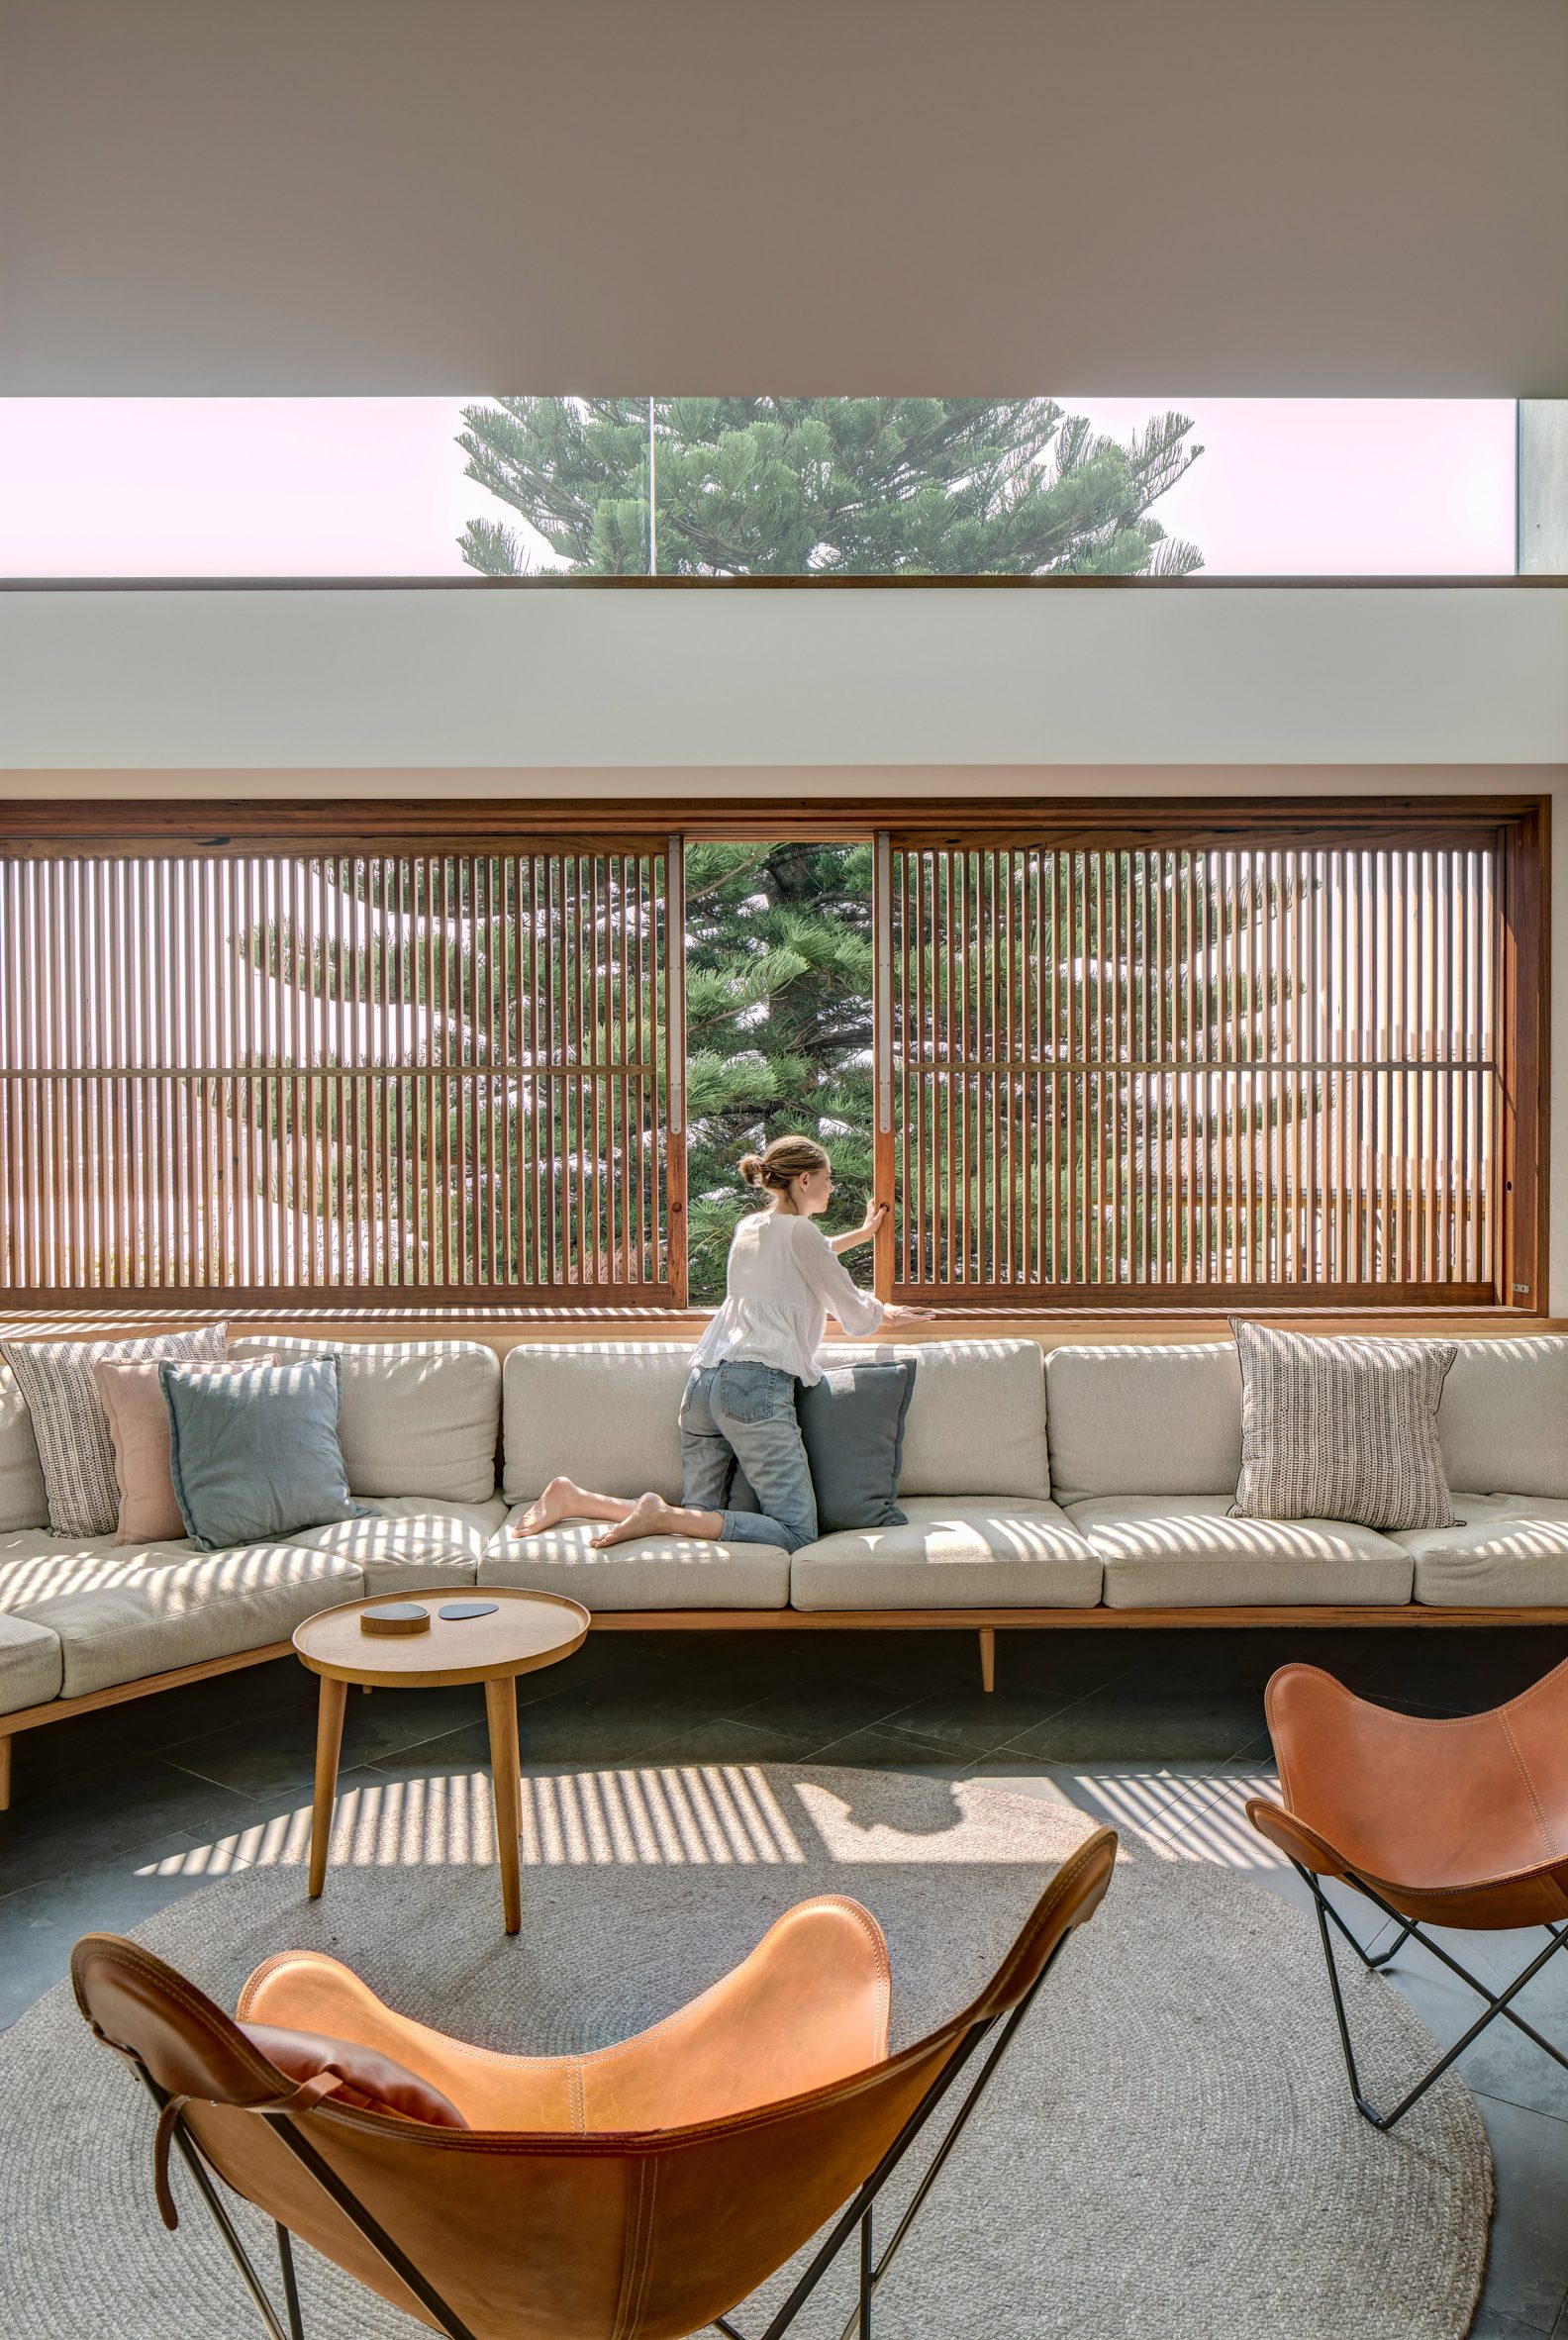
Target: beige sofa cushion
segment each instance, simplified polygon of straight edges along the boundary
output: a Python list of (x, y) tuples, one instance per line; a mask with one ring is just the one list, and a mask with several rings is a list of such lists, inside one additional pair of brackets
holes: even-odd
[(488, 1501), (495, 1494), (495, 1457), (499, 1433), (501, 1370), (497, 1355), (482, 1343), (455, 1341), (385, 1341), (367, 1342), (248, 1335), (231, 1341), (230, 1356), (255, 1356), (272, 1351), (280, 1363), (299, 1355), (334, 1353), (342, 1360), (342, 1401), (339, 1429), (350, 1493), (357, 1498), (424, 1496), (469, 1503)]
[(62, 1696), (75, 1696), (286, 1639), (303, 1619), (321, 1609), (359, 1597), (364, 1587), (358, 1567), (334, 1553), (279, 1542), (199, 1554), (189, 1544), (134, 1547), (103, 1540), (72, 1543), (36, 1530), (0, 1538), (0, 1612), (23, 1617), (57, 1634), (62, 1654)]
[(1046, 1434), (1046, 1395), (1043, 1352), (1033, 1340), (990, 1338), (874, 1345), (829, 1342), (823, 1359), (914, 1359), (918, 1367), (907, 1418), (899, 1486), (900, 1497), (1012, 1496), (1048, 1500), (1052, 1494)]
[(1104, 1602), (1111, 1608), (1163, 1608), (1294, 1605), (1398, 1605), (1410, 1602), (1414, 1563), (1399, 1541), (1357, 1524), (1323, 1520), (1276, 1521), (1229, 1517), (1225, 1494), (1108, 1497), (1071, 1505), (1068, 1513), (1104, 1564)]
[(33, 1527), (47, 1527), (49, 1517), (48, 1499), (30, 1412), (14, 1373), (0, 1360), (0, 1534)]
[[(503, 1531), (492, 1537), (478, 1568), (477, 1585), (517, 1586), (565, 1594), (594, 1611), (697, 1609), (781, 1609), (789, 1604), (789, 1557), (780, 1547), (665, 1536), (620, 1543), (600, 1551), (593, 1548), (591, 1538), (602, 1529), (594, 1522), (566, 1521), (540, 1535), (516, 1539)], [(520, 1517), (526, 1506), (518, 1505), (512, 1516)]]
[(329, 1551), (360, 1568), (367, 1596), (407, 1595), (423, 1584), (441, 1594), (474, 1584), (478, 1564), (491, 1537), (507, 1518), (507, 1506), (497, 1497), (484, 1504), (443, 1503), (427, 1498), (395, 1498), (375, 1502), (369, 1516), (328, 1524), (295, 1534), (289, 1540), (307, 1548)]
[[(678, 1409), (691, 1367), (691, 1349), (682, 1343), (527, 1343), (509, 1351), (504, 1374), (505, 1491), (508, 1501), (527, 1504), (557, 1474), (612, 1495), (633, 1496), (651, 1488), (673, 1502), (681, 1497)], [(919, 1365), (905, 1429), (901, 1496), (1014, 1493), (1045, 1500), (1049, 1494), (1042, 1354), (1033, 1341), (1000, 1339), (878, 1346), (829, 1342), (826, 1359), (914, 1358)]]
[(1397, 1539), (1413, 1556), (1415, 1568), (1414, 1600), (1421, 1606), (1474, 1608), (1568, 1607), (1568, 1500), (1521, 1494), (1455, 1493), (1452, 1501), (1460, 1526), (1400, 1532)]
[(1072, 1504), (1109, 1496), (1236, 1494), (1241, 1458), (1241, 1378), (1233, 1341), (1150, 1346), (1064, 1346), (1051, 1351), (1046, 1360), (1046, 1397), (1052, 1494), (1058, 1502)]
[(1444, 1384), (1436, 1421), (1449, 1487), (1568, 1499), (1568, 1337), (1541, 1336), (1461, 1341)]
[(1088, 1608), (1099, 1605), (1102, 1573), (1099, 1559), (1057, 1506), (1044, 1500), (995, 1495), (944, 1500), (927, 1497), (900, 1498), (909, 1519), (906, 1525), (839, 1532), (803, 1547), (794, 1555), (790, 1578), (792, 1607), (804, 1610), (959, 1609), (993, 1607)]
[(672, 1503), (681, 1500), (681, 1470), (677, 1414), (692, 1362), (688, 1343), (520, 1343), (506, 1357), (503, 1390), (505, 1436), (504, 1492), (508, 1503), (528, 1505), (557, 1474), (607, 1494), (632, 1498), (651, 1488)]
[(23, 1617), (0, 1613), (0, 1715), (14, 1713), (23, 1708), (51, 1701), (59, 1696), (63, 1677), (63, 1659), (58, 1637), (48, 1628)]

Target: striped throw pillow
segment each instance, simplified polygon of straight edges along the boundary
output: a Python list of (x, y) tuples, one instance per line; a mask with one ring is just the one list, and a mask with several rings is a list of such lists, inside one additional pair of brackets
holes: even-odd
[(0, 1353), (18, 1383), (30, 1412), (48, 1498), (50, 1529), (55, 1535), (89, 1539), (114, 1536), (118, 1524), (120, 1501), (109, 1422), (94, 1383), (93, 1366), (102, 1361), (169, 1360), (178, 1363), (219, 1364), (227, 1357), (227, 1328), (222, 1324), (189, 1332), (153, 1335), (129, 1340), (54, 1342), (11, 1341), (0, 1343)]
[(1443, 1383), (1458, 1351), (1453, 1341), (1302, 1335), (1231, 1318), (1242, 1376), (1241, 1472), (1230, 1516), (1282, 1519), (1323, 1517), (1389, 1531), (1456, 1525), (1435, 1423)]

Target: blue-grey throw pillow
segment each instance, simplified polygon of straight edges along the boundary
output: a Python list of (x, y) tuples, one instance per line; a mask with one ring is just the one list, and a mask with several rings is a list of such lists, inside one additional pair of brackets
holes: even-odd
[(819, 1383), (798, 1390), (797, 1412), (816, 1496), (820, 1532), (903, 1524), (907, 1518), (896, 1504), (906, 1419), (917, 1369), (913, 1359), (827, 1366)]
[(349, 1496), (338, 1428), (342, 1372), (338, 1355), (328, 1354), (221, 1374), (173, 1365), (160, 1366), (159, 1379), (170, 1419), (170, 1459), (173, 1488), (188, 1534), (203, 1551), (274, 1538), (294, 1531), (365, 1514)]

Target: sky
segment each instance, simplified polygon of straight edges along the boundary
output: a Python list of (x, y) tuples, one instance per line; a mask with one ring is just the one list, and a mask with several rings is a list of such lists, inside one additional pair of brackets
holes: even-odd
[[(0, 577), (467, 575), (455, 541), (468, 519), (500, 519), (521, 530), (519, 517), (463, 476), (458, 399), (0, 399)], [(1194, 420), (1190, 440), (1206, 450), (1153, 512), (1170, 534), (1197, 542), (1210, 574), (1498, 574), (1515, 570), (1515, 407), (1512, 401), (1108, 399), (1056, 394), (1066, 408), (1120, 440), (1174, 406)], [(540, 544), (537, 565), (554, 565)]]

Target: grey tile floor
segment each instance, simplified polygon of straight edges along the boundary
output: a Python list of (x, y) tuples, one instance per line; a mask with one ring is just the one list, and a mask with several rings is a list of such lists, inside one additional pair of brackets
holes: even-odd
[[(1512, 1695), (1568, 1654), (1568, 1634), (1499, 1628), (1494, 1631), (1002, 1633), (997, 1692), (982, 1694), (972, 1633), (598, 1635), (564, 1667), (523, 1680), (523, 1768), (536, 1775), (630, 1762), (815, 1761), (990, 1779), (1025, 1793), (1066, 1795), (1096, 1815), (1155, 1831), (1180, 1855), (1242, 1869), (1262, 1888), (1304, 1901), (1300, 1883), (1248, 1827), (1245, 1797), (1276, 1785), (1261, 1702), (1268, 1673), (1291, 1656), (1322, 1664), (1369, 1696), (1421, 1712), (1468, 1712)], [(0, 1818), (0, 2027), (65, 1975), (71, 1943), (87, 1928), (127, 1929), (240, 1862), (303, 1855), (312, 1770), (315, 1679), (290, 1659), (29, 1734), (18, 1741), (14, 1808)], [(1568, 2340), (1568, 2076), (1508, 2027), (1497, 2024), (1461, 2065), (1485, 2115), (1498, 2171), (1498, 2208), (1476, 2340), (1544, 2333)], [(377, 1694), (349, 1699), (341, 1788), (471, 1776), (487, 1759), (478, 1692)], [(1388, 1973), (1440, 2040), (1458, 2036), (1475, 2005), (1432, 1958), (1405, 1953)], [(1568, 2040), (1568, 1974), (1548, 1969), (1519, 2003), (1546, 2035)], [(1469, 1937), (1455, 1949), (1499, 1976), (1522, 1964), (1517, 1937)]]

